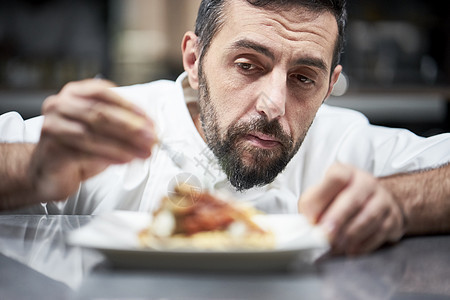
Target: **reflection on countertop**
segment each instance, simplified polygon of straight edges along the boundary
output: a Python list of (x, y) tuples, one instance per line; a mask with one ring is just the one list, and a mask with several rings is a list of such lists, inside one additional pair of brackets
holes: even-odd
[(324, 257), (312, 264), (299, 263), (294, 269), (288, 272), (260, 272), (256, 273), (180, 271), (172, 270), (152, 270), (114, 269), (110, 267), (102, 255), (91, 250), (68, 245), (65, 240), (68, 232), (79, 228), (92, 220), (93, 216), (54, 216), (0, 215), (0, 289), (3, 295), (1, 299), (81, 299), (272, 299), (291, 299), (301, 295), (306, 299), (338, 300), (343, 299), (366, 299), (370, 300), (389, 299), (397, 300), (412, 299), (450, 299), (450, 236), (432, 236), (407, 238), (395, 245), (388, 246), (372, 254), (358, 257)]
[(69, 246), (65, 240), (67, 232), (78, 228), (90, 221), (92, 217), (88, 216), (68, 217), (70, 216), (50, 216), (2, 215), (0, 218), (0, 253), (16, 261), (21, 263), (38, 272), (56, 281), (62, 282), (74, 290), (81, 284), (83, 277), (87, 274), (98, 264), (102, 262), (103, 258), (97, 253), (84, 249)]

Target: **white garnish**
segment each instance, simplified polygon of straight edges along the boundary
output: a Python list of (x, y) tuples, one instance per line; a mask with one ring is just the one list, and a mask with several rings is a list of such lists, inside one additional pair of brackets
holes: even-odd
[(152, 226), (152, 230), (155, 235), (161, 237), (167, 237), (171, 236), (175, 229), (176, 223), (175, 217), (174, 216), (171, 212), (167, 211), (162, 211), (154, 217), (153, 223)]
[(240, 221), (235, 221), (229, 225), (227, 230), (231, 236), (237, 238), (242, 237), (248, 233), (248, 229), (246, 224), (244, 222)]

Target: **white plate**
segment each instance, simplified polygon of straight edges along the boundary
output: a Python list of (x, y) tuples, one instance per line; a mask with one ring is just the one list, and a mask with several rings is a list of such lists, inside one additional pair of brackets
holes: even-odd
[(330, 248), (326, 238), (320, 229), (312, 226), (300, 215), (261, 215), (254, 218), (255, 222), (269, 229), (276, 235), (276, 248), (269, 250), (252, 251), (244, 250), (223, 251), (187, 250), (169, 250), (165, 251), (141, 248), (138, 238), (138, 232), (150, 225), (151, 217), (148, 213), (123, 211), (117, 211), (95, 217), (89, 224), (68, 234), (68, 240), (70, 244), (98, 250), (107, 256), (111, 263), (117, 267), (180, 269), (238, 270), (264, 270), (287, 269), (293, 264), (299, 261), (311, 262)]

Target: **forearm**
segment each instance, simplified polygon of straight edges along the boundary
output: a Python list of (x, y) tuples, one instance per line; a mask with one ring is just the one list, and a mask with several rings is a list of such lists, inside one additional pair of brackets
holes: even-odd
[(31, 144), (0, 144), (0, 210), (7, 210), (22, 207), (39, 201), (38, 196), (34, 191), (30, 175), (29, 177), (29, 166), (35, 145)]
[(380, 178), (380, 182), (391, 192), (394, 198), (403, 209), (405, 221), (405, 234), (409, 235), (433, 233), (439, 233), (450, 232), (450, 163), (435, 169), (391, 176)]

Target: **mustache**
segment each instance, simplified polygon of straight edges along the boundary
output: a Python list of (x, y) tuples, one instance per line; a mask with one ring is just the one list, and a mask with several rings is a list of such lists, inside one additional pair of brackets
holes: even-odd
[(283, 147), (287, 149), (292, 149), (294, 142), (290, 135), (285, 132), (277, 119), (270, 121), (264, 116), (260, 116), (247, 122), (242, 122), (234, 124), (228, 131), (227, 135), (230, 141), (234, 141), (240, 137), (256, 132), (259, 132), (273, 137), (280, 141)]

